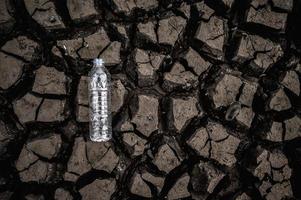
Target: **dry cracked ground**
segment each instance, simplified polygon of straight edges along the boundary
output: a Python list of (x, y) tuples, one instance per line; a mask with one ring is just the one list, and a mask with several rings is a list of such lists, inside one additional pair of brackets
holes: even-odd
[[(82, 199), (86, 200), (127, 199), (167, 199), (276, 200), (301, 198), (301, 106), (300, 102), (301, 48), (300, 27), (301, 21), (301, 0), (217, 0), (213, 1), (147, 0), (0, 0), (0, 199), (57, 200)], [(91, 60), (97, 57), (103, 58), (112, 76), (113, 139), (106, 143), (94, 143), (88, 140), (88, 120), (87, 75), (91, 67)]]

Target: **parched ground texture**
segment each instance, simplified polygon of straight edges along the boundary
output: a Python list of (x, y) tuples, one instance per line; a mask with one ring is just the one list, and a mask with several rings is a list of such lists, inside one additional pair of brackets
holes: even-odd
[[(301, 198), (301, 125), (300, 84), (301, 66), (300, 62), (301, 44), (301, 0), (217, 0), (211, 1), (149, 0), (0, 0), (0, 199), (55, 199), (59, 200), (78, 199), (94, 200), (117, 199), (193, 199), (276, 200)], [(103, 58), (112, 76), (113, 139), (106, 143), (94, 143), (88, 140), (88, 116), (87, 79), (92, 59), (97, 57)]]

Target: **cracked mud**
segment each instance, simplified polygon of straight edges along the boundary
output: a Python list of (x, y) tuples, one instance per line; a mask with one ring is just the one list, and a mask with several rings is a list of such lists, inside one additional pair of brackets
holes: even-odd
[[(300, 61), (301, 43), (299, 26), (301, 22), (301, 0), (220, 0), (216, 1), (174, 0), (161, 1), (157, 0), (109, 0), (105, 1), (91, 0), (1, 0), (0, 6), (0, 199), (55, 200), (91, 199), (203, 199), (268, 200), (301, 199), (301, 121), (300, 88), (301, 65)], [(112, 77), (113, 140), (103, 143), (94, 143), (88, 140), (88, 73), (91, 68), (92, 58), (103, 57)]]

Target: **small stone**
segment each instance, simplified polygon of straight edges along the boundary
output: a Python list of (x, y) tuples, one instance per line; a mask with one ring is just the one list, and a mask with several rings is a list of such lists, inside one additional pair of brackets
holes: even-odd
[(294, 71), (291, 70), (291, 71), (286, 72), (286, 74), (284, 78), (281, 82), (284, 86), (293, 92), (297, 95), (299, 96), (300, 94), (300, 83), (298, 74)]
[(145, 23), (139, 23), (137, 26), (139, 32), (147, 36), (151, 41), (156, 42), (157, 42), (157, 38), (155, 30), (155, 24), (152, 22), (149, 22)]
[(89, 162), (86, 156), (87, 155), (86, 151), (86, 147), (84, 139), (81, 137), (79, 137), (75, 139), (75, 140), (73, 148), (72, 153), (68, 162), (67, 167), (67, 171), (72, 173), (74, 174), (81, 175), (91, 170), (91, 167)]
[[(78, 58), (78, 55), (80, 58), (87, 59), (92, 59), (98, 56), (101, 51), (106, 47), (108, 46), (110, 42), (108, 37), (102, 27), (100, 30), (95, 33), (84, 38), (80, 38), (68, 40), (65, 40), (57, 41), (57, 45), (65, 51), (65, 54), (74, 58)], [(94, 41), (102, 41), (101, 43)]]
[(252, 110), (251, 108), (243, 107), (240, 111), (238, 115), (236, 116), (236, 120), (239, 122), (243, 125), (249, 128), (251, 127), (251, 124), (255, 115), (255, 114)]
[(133, 177), (132, 183), (130, 187), (130, 192), (133, 194), (148, 198), (150, 198), (152, 197), (150, 188), (149, 187), (142, 179), (140, 174), (135, 174)]
[(199, 26), (195, 36), (195, 38), (201, 41), (214, 51), (219, 54), (223, 51), (223, 47), (225, 42), (225, 37), (226, 35), (224, 27), (224, 21), (215, 16), (214, 16), (210, 18), (209, 22), (201, 22), (200, 26)]
[(134, 115), (132, 119), (132, 123), (136, 124), (136, 129), (146, 136), (149, 137), (151, 134), (153, 132), (159, 128), (158, 119), (159, 103), (158, 98), (150, 96), (143, 95), (139, 95), (138, 98), (138, 110)]
[(83, 43), (83, 39), (81, 38), (77, 38), (79, 39), (63, 40), (58, 40), (57, 42), (57, 46), (62, 49), (65, 53), (66, 56), (69, 56), (73, 58), (77, 58), (78, 57), (77, 50), (81, 48)]
[(126, 89), (120, 80), (113, 80), (112, 83), (112, 88), (111, 99), (112, 97), (111, 108), (113, 113), (117, 113), (122, 107), (124, 103), (126, 97), (128, 93)]
[(272, 97), (269, 103), (269, 108), (273, 110), (278, 111), (286, 110), (291, 108), (291, 104), (289, 99), (283, 90), (284, 89), (279, 89)]
[(199, 112), (197, 106), (198, 101), (197, 100), (195, 97), (188, 97), (185, 99), (181, 99), (173, 98), (172, 101), (172, 106), (173, 110), (172, 110), (174, 125), (177, 131), (179, 132), (184, 129), (183, 128), (187, 126), (191, 119), (199, 115)]
[(267, 8), (267, 7), (255, 10), (253, 7), (250, 7), (250, 8), (247, 15), (247, 22), (256, 23), (264, 25), (275, 29), (282, 30), (284, 29), (286, 24), (287, 14), (285, 13), (274, 12), (269, 8)]
[(206, 5), (204, 1), (196, 3), (197, 8), (200, 14), (201, 18), (205, 20), (209, 20), (212, 15), (214, 14), (214, 10), (210, 8), (210, 7)]
[(129, 147), (131, 154), (131, 155), (136, 156), (143, 154), (145, 147), (145, 145), (147, 141), (141, 138), (132, 132), (128, 132), (130, 133), (124, 133), (122, 136), (123, 142)]
[(95, 8), (94, 1), (92, 0), (87, 0), (83, 1), (77, 0), (67, 0), (67, 8), (68, 8), (71, 19), (77, 21), (83, 20), (93, 16), (98, 15), (98, 13), (96, 9)]
[(158, 168), (158, 169), (167, 173), (168, 173), (173, 169), (179, 165), (180, 165), (180, 162), (170, 147), (166, 144), (162, 145), (164, 146), (159, 147), (159, 149), (153, 161), (153, 162)]
[(294, 117), (287, 120), (285, 120), (285, 136), (285, 140), (290, 140), (294, 139), (298, 137), (301, 137), (301, 120), (298, 116), (294, 116)]
[(141, 174), (142, 179), (153, 184), (157, 189), (159, 193), (161, 191), (164, 185), (164, 178), (157, 176), (155, 176), (147, 172), (145, 172)]
[(94, 169), (108, 171), (106, 172), (111, 173), (117, 165), (119, 161), (119, 157), (116, 154), (112, 149), (108, 143), (98, 143), (90, 141), (88, 141), (86, 145), (87, 157), (89, 162)]
[(88, 36), (83, 38), (83, 39), (86, 44), (84, 47), (79, 49), (78, 52), (79, 56), (83, 59), (92, 59), (97, 58), (101, 51), (105, 49), (110, 43), (110, 40), (107, 34), (103, 28), (101, 28), (101, 29), (91, 35)]
[(170, 45), (174, 45), (176, 41), (177, 41), (179, 37), (183, 32), (186, 25), (186, 20), (181, 17), (172, 16), (172, 17), (165, 19), (160, 20), (159, 22), (159, 26), (157, 31), (159, 42), (160, 43), (165, 43)]
[(39, 46), (35, 41), (31, 40), (25, 36), (18, 36), (18, 37), (11, 40), (10, 40), (4, 44), (1, 49), (3, 51), (14, 55), (19, 56), (25, 59), (25, 60), (29, 62), (36, 58), (37, 57), (37, 53)]
[(64, 110), (65, 104), (65, 100), (47, 99), (45, 99), (42, 104), (39, 110), (38, 116), (37, 117), (37, 121), (43, 122), (62, 121), (65, 119)]
[(228, 106), (233, 102), (235, 102), (236, 97), (239, 91), (239, 89), (242, 83), (241, 79), (235, 76), (229, 74), (225, 74), (222, 78), (222, 79), (218, 81), (216, 86), (213, 92), (212, 93), (213, 101), (216, 109), (217, 108), (223, 106)]
[(54, 199), (57, 200), (72, 200), (73, 198), (69, 191), (66, 190), (62, 188), (58, 188), (58, 190), (57, 188), (54, 195)]
[(175, 63), (170, 72), (164, 73), (164, 81), (162, 86), (166, 91), (170, 92), (179, 88), (187, 90), (191, 89), (192, 87), (196, 87), (198, 83), (198, 77), (189, 71), (185, 71), (185, 68), (179, 63)]
[(256, 35), (250, 35), (244, 34), (241, 39), (237, 53), (237, 54), (234, 58), (234, 60), (239, 62), (243, 62), (251, 60), (251, 65), (254, 65), (264, 70), (265, 70), (272, 64), (273, 64), (278, 61), (283, 54), (283, 52), (281, 46), (269, 40)]
[(7, 0), (2, 0), (4, 1), (0, 1), (0, 34), (1, 32), (5, 33), (9, 32), (12, 28), (15, 22), (15, 21), (12, 15), (11, 16), (9, 1)]
[(203, 59), (197, 52), (190, 47), (189, 47), (188, 51), (185, 56), (184, 58), (185, 58), (188, 64), (193, 70), (197, 75), (200, 75), (209, 68), (211, 64)]
[(100, 56), (103, 59), (106, 66), (115, 65), (120, 63), (121, 61), (120, 55), (121, 43), (116, 41), (113, 41)]
[(128, 39), (128, 35), (127, 30), (128, 26), (118, 23), (114, 24), (117, 29), (118, 32), (126, 39)]
[(279, 0), (272, 0), (273, 4), (274, 7), (279, 8), (285, 10), (283, 11), (291, 12), (293, 8), (293, 0), (285, 0), (287, 1)]
[(97, 179), (91, 183), (80, 189), (79, 191), (83, 199), (103, 200), (107, 200), (111, 199), (111, 195), (114, 193), (116, 186), (116, 182), (115, 180), (110, 178), (111, 179), (103, 179), (101, 180)]
[(60, 16), (57, 14), (56, 9), (54, 3), (46, 0), (34, 0), (36, 1), (30, 0), (25, 0), (24, 3), (27, 10), (34, 20), (42, 26), (47, 29), (56, 29), (65, 28), (65, 26)]
[(50, 159), (58, 155), (60, 148), (62, 144), (62, 141), (60, 136), (56, 134), (54, 134), (47, 138), (38, 139), (30, 142), (26, 144), (27, 149), (32, 151), (37, 154), (43, 157)]
[(34, 121), (36, 117), (36, 111), (40, 104), (42, 100), (43, 99), (34, 96), (28, 93), (20, 99), (16, 100), (13, 104), (14, 111), (18, 118), (21, 123), (25, 123), (30, 121)]
[(186, 172), (181, 178), (177, 180), (177, 181), (174, 185), (170, 190), (168, 193), (168, 199), (172, 200), (177, 199), (185, 198), (190, 196), (190, 194), (187, 188), (188, 186), (189, 181), (190, 177)]
[(8, 89), (10, 87), (21, 77), (23, 68), (23, 62), (17, 59), (0, 52), (0, 72), (1, 70), (0, 79), (0, 88), (4, 89)]
[(43, 94), (66, 94), (66, 77), (63, 72), (59, 72), (59, 71), (52, 67), (41, 66), (36, 72), (35, 82), (34, 83), (32, 91)]

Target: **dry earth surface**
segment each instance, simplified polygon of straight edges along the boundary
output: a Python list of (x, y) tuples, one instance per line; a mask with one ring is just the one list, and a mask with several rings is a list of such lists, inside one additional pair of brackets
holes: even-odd
[[(0, 0), (0, 199), (57, 200), (82, 199), (86, 200), (127, 199), (179, 199), (262, 200), (301, 199), (301, 107), (300, 102), (301, 0), (217, 0), (213, 1), (173, 0)], [(113, 140), (105, 143), (94, 143), (88, 140), (88, 121), (87, 74), (91, 68), (92, 58), (102, 57), (112, 75)]]

